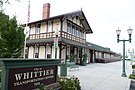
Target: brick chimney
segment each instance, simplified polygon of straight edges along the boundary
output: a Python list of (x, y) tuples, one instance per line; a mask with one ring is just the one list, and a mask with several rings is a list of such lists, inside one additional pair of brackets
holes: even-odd
[(42, 19), (46, 19), (49, 18), (50, 14), (50, 5), (51, 4), (47, 3), (43, 5), (43, 10)]

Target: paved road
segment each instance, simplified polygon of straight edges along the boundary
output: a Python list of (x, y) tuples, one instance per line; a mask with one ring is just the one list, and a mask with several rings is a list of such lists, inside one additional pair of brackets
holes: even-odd
[[(107, 64), (97, 63), (90, 64), (86, 66), (79, 66), (79, 70), (71, 70), (70, 72), (68, 68), (68, 75), (71, 76), (73, 75), (78, 77), (81, 83), (82, 90), (129, 90), (130, 79), (128, 79), (128, 77), (122, 77), (121, 78), (122, 68), (122, 61), (117, 61), (119, 62), (105, 63)], [(131, 66), (129, 61), (127, 61), (126, 64), (126, 70), (127, 76), (131, 73)]]

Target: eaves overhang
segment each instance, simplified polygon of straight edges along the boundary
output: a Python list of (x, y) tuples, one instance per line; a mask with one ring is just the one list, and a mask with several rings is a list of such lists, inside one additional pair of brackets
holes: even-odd
[[(61, 43), (63, 43), (67, 45), (71, 45), (79, 47), (88, 48), (88, 46), (86, 44), (74, 41), (69, 39), (63, 38), (58, 38), (58, 42)], [(49, 38), (47, 39), (30, 39), (26, 42), (27, 44), (28, 45), (42, 44), (40, 45), (44, 44), (51, 43), (53, 44), (54, 42), (54, 38)]]

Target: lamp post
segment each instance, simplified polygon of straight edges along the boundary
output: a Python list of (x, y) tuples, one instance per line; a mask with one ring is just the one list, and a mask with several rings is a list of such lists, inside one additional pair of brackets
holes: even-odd
[(123, 43), (123, 62), (122, 75), (120, 76), (125, 77), (127, 76), (125, 70), (125, 42), (128, 41), (129, 41), (130, 44), (131, 42), (131, 36), (133, 29), (130, 29), (130, 26), (129, 29), (127, 31), (129, 35), (129, 39), (128, 40), (122, 39), (124, 40), (120, 40), (119, 38), (121, 31), (120, 29), (119, 31), (119, 27), (117, 31), (116, 29), (117, 39), (117, 43), (118, 43), (122, 41)]
[(54, 37), (54, 42), (55, 54), (55, 59), (57, 59), (57, 53), (58, 41), (58, 35), (57, 33), (55, 39)]

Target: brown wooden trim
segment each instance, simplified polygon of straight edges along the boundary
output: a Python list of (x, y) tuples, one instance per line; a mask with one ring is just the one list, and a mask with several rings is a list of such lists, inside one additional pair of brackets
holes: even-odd
[(66, 53), (65, 62), (67, 62), (67, 45), (65, 45), (66, 47), (66, 52), (65, 55)]
[(28, 59), (29, 55), (29, 48), (28, 46), (28, 50), (27, 55), (28, 53), (27, 57)]
[(60, 31), (60, 37), (62, 37), (62, 33), (63, 27), (63, 22), (61, 18), (60, 23), (61, 23), (60, 25), (60, 29), (61, 33)]
[(51, 21), (52, 25), (52, 33), (53, 31), (53, 21)]
[(64, 45), (64, 48), (63, 46), (61, 50), (65, 49), (66, 47), (66, 45)]
[(48, 32), (46, 33), (35, 34), (31, 34), (30, 37), (29, 35), (30, 39), (39, 39), (50, 38), (54, 37), (54, 33), (56, 32)]
[(66, 18), (61, 18), (62, 23), (65, 19), (66, 21)]
[(60, 42), (59, 47), (59, 59), (61, 59), (61, 54), (62, 48), (62, 44)]
[(48, 31), (48, 20), (46, 23), (46, 34)]
[(92, 50), (90, 50), (90, 63), (93, 63), (93, 54), (94, 54)]

